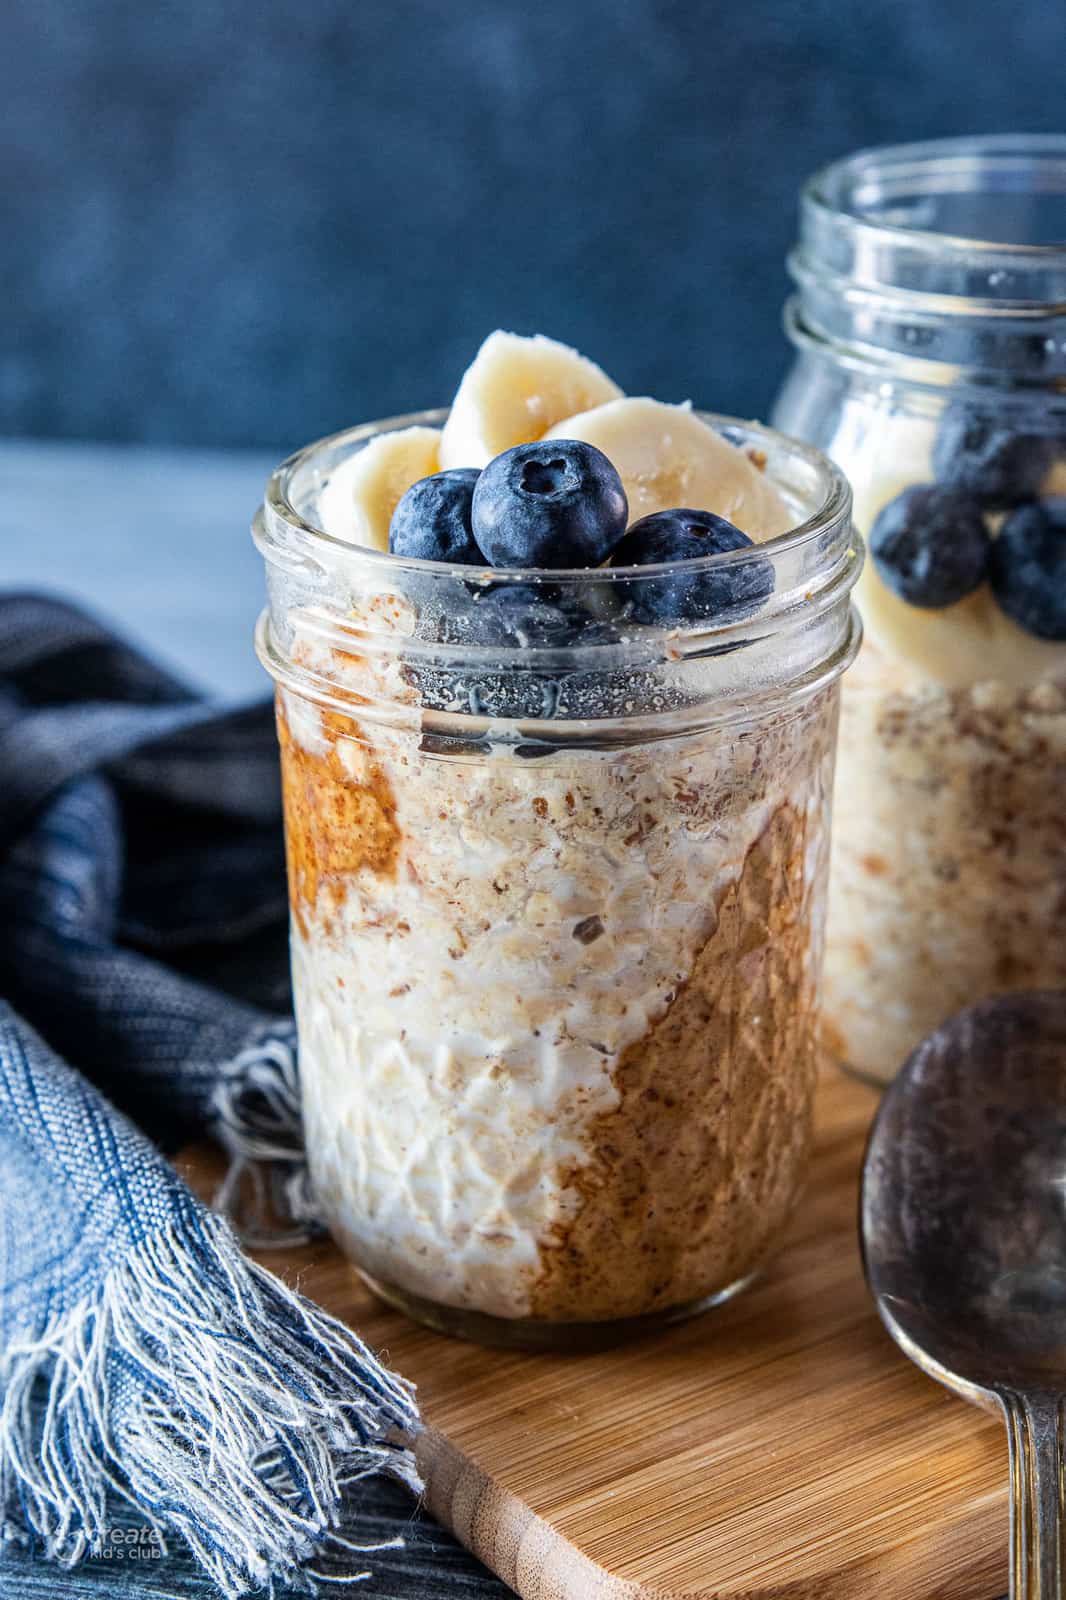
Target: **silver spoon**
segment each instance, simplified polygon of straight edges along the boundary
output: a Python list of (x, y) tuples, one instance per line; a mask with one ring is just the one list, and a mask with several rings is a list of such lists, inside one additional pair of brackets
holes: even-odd
[(1012, 1600), (1061, 1600), (1065, 1578), (1064, 1449), (1066, 1378), (1066, 992), (1034, 991), (983, 1001), (942, 1026), (918, 1047), (884, 1097), (871, 1130), (863, 1170), (861, 1229), (866, 1278), (886, 1328), (908, 1356), (929, 1374), (977, 1404), (1001, 1409), (1007, 1424), (1012, 1498), (1010, 1556)]

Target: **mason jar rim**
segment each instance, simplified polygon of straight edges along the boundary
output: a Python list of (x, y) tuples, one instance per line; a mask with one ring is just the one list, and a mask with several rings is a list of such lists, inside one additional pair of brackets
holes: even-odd
[(291, 491), (296, 474), (321, 453), (357, 444), (386, 433), (416, 426), (441, 427), (450, 408), (432, 408), (360, 424), (317, 439), (288, 456), (268, 476), (263, 505), (268, 514), (307, 541), (309, 555), (317, 548), (357, 560), (372, 574), (445, 573), (495, 585), (546, 582), (565, 585), (594, 583), (598, 574), (612, 581), (667, 576), (683, 567), (686, 573), (698, 574), (744, 563), (756, 554), (765, 555), (784, 554), (818, 538), (830, 526), (850, 517), (851, 491), (846, 477), (822, 452), (799, 440), (760, 423), (694, 408), (693, 413), (728, 438), (730, 430), (742, 430), (748, 442), (763, 440), (776, 447), (786, 446), (788, 454), (814, 472), (821, 481), (823, 492), (819, 506), (803, 521), (782, 534), (742, 549), (687, 560), (623, 567), (521, 568), (473, 567), (395, 555), (340, 538), (305, 518), (294, 504)]
[[(441, 422), (447, 413), (435, 409), (344, 430), (299, 450), (272, 473), (251, 531), (267, 566), (269, 603), (256, 636), (260, 659), (280, 686), (325, 708), (376, 720), (480, 737), (485, 717), (496, 727), (513, 724), (525, 738), (562, 744), (680, 736), (683, 730), (752, 717), (762, 707), (803, 698), (836, 679), (853, 657), (862, 631), (849, 597), (862, 564), (862, 543), (851, 526), (851, 489), (841, 471), (816, 449), (763, 426), (697, 412), (738, 443), (766, 451), (768, 479), (804, 519), (783, 535), (719, 556), (630, 567), (502, 569), (402, 558), (340, 540), (316, 526), (317, 498), (337, 466), (368, 440), (390, 430)], [(511, 630), (492, 642), (437, 624), (476, 603), (477, 590), (503, 584), (536, 586), (554, 609), (561, 586), (576, 588), (580, 611), (607, 628)], [(744, 595), (710, 616), (688, 615), (671, 587), (684, 576), (747, 563), (772, 568), (773, 587), (754, 604)], [(430, 700), (409, 699), (410, 677), (426, 672)], [(522, 684), (521, 715), (507, 710), (509, 689)], [(542, 690), (542, 713), (530, 709), (526, 689)], [(360, 660), (358, 684), (348, 682), (344, 661)], [(646, 615), (629, 615), (637, 590)]]
[(800, 348), (876, 379), (931, 391), (952, 387), (978, 394), (994, 389), (1005, 402), (1026, 404), (1031, 394), (1059, 394), (1066, 378), (1066, 135), (979, 135), (863, 149), (825, 166), (808, 180), (801, 191), (799, 236), (787, 264), (797, 288), (784, 313), (788, 337)]
[[(1066, 272), (1066, 239), (1049, 242), (989, 239), (978, 234), (958, 233), (872, 215), (858, 208), (863, 185), (894, 185), (922, 177), (930, 194), (936, 180), (944, 180), (940, 191), (959, 194), (981, 192), (977, 181), (983, 173), (1003, 173), (1022, 164), (1058, 181), (1029, 186), (1025, 192), (1051, 192), (1066, 195), (1066, 134), (1015, 134), (979, 135), (867, 147), (826, 164), (807, 179), (801, 190), (801, 205), (807, 213), (862, 236), (881, 235), (930, 254), (992, 257), (1003, 253), (1015, 266), (1029, 261), (1042, 267), (1058, 262)], [(1005, 285), (991, 281), (991, 300), (1007, 298), (994, 292)]]

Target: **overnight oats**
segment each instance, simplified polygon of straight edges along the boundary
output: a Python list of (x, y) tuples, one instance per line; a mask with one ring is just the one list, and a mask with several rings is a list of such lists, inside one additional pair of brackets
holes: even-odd
[(1066, 139), (1005, 138), (957, 141), (863, 153), (821, 173), (806, 189), (790, 326), (801, 353), (775, 413), (775, 422), (825, 448), (852, 481), (855, 521), (870, 551), (856, 594), (865, 625), (864, 646), (843, 690), (824, 1004), (828, 1041), (842, 1059), (874, 1080), (891, 1078), (923, 1036), (959, 1008), (1002, 990), (1066, 986), (1066, 337)]
[(308, 1151), (317, 1195), (336, 1239), (379, 1294), (437, 1327), (471, 1337), (533, 1346), (601, 1341), (697, 1310), (741, 1288), (779, 1242), (803, 1177), (810, 1135), (839, 676), (858, 643), (848, 595), (859, 569), (845, 480), (816, 453), (768, 431), (621, 393), (598, 367), (553, 340), (492, 334), (468, 371), (451, 410), (353, 430), (307, 448), (273, 475), (255, 530), (270, 582), (259, 652), (277, 682), (292, 914), (292, 958)]

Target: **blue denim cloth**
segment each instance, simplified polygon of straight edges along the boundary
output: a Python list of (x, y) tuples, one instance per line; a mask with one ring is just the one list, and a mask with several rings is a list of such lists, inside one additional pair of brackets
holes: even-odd
[(242, 1256), (228, 1223), (199, 1204), (146, 1135), (171, 1145), (214, 1126), (253, 1147), (279, 1106), (294, 1121), (295, 1041), (291, 1019), (255, 1003), (280, 988), (285, 901), (275, 740), (268, 706), (220, 716), (89, 618), (60, 603), (31, 596), (0, 597), (0, 1387), (0, 1530), (6, 1540), (33, 1537), (46, 1555), (70, 1564), (103, 1547), (110, 1484), (165, 1538), (177, 1532), (208, 1575), (229, 1595), (299, 1573), (329, 1538), (345, 1483), (378, 1469), (413, 1482), (408, 1443), (417, 1420), (409, 1388), (384, 1370), (354, 1336)]

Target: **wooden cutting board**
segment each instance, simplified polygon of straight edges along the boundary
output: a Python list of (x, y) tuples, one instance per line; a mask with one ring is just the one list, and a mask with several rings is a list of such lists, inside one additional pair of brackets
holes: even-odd
[[(686, 1324), (606, 1353), (565, 1357), (492, 1351), (432, 1334), (378, 1303), (331, 1244), (260, 1258), (354, 1328), (417, 1385), (427, 1430), (418, 1447), (430, 1510), (525, 1600), (756, 1600), (993, 1600), (1007, 1589), (1007, 1455), (1003, 1426), (926, 1379), (894, 1348), (877, 1320), (863, 1285), (856, 1234), (858, 1172), (866, 1127), (876, 1104), (875, 1093), (833, 1071), (820, 1085), (817, 1153), (811, 1183), (784, 1252), (762, 1281), (735, 1301)], [(216, 1159), (198, 1150), (180, 1164), (202, 1193), (210, 1192)]]

